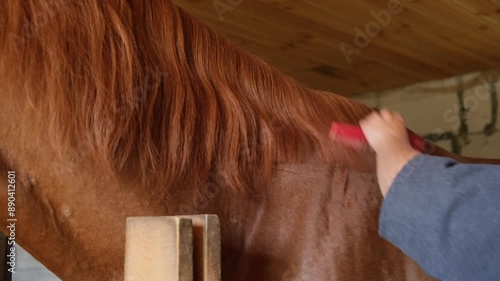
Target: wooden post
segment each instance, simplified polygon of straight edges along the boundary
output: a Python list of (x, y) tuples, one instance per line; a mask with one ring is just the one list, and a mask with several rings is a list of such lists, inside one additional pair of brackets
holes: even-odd
[(125, 270), (125, 281), (193, 281), (192, 230), (192, 224), (191, 220), (177, 217), (138, 217), (136, 218), (127, 218), (126, 243)]
[(218, 216), (214, 215), (204, 215), (197, 215), (181, 216), (179, 217), (191, 219), (193, 228), (193, 257), (194, 281), (221, 281), (221, 250), (220, 227)]
[(142, 217), (127, 218), (125, 268), (125, 281), (194, 281), (221, 281), (221, 268), (220, 264), (221, 254), (220, 227), (218, 217), (214, 215), (194, 215), (188, 216)]

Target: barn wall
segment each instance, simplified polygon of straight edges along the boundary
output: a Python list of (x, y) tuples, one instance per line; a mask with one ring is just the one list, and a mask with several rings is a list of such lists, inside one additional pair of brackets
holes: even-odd
[(453, 152), (468, 156), (492, 158), (500, 158), (500, 116), (498, 112), (500, 95), (500, 76), (498, 71), (489, 71), (491, 72), (475, 73), (443, 80), (421, 83), (403, 88), (377, 93), (372, 93), (356, 97), (355, 99), (371, 106), (379, 108), (385, 108), (400, 112), (403, 116), (409, 128), (426, 137), (431, 139), (439, 145)]

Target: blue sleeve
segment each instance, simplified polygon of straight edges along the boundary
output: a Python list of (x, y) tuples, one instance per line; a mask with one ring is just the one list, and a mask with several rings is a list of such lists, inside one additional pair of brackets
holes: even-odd
[(421, 154), (415, 157), (399, 172), (383, 203), (379, 223), (379, 233), (413, 259), (430, 275), (441, 280), (465, 281), (482, 280), (480, 281), (500, 280), (500, 166), (475, 164), (461, 164), (452, 159)]

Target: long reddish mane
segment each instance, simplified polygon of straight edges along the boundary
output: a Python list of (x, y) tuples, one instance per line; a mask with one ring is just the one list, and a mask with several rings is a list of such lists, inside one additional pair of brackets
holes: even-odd
[(328, 143), (328, 126), (332, 120), (354, 122), (370, 109), (338, 96), (311, 90), (271, 67), (263, 61), (246, 53), (168, 1), (157, 0), (139, 1), (57, 1), (1, 1), (0, 14), (8, 16), (0, 26), (2, 80), (10, 82), (16, 93), (29, 95), (45, 126), (41, 126), (55, 141), (54, 148), (64, 154), (67, 147), (78, 147), (82, 157), (93, 157), (98, 164), (118, 175), (127, 169), (129, 162), (140, 163), (138, 175), (143, 183), (163, 188), (193, 184), (202, 187), (214, 172), (227, 186), (245, 191), (270, 179), (274, 164), (281, 161), (303, 161), (312, 156), (329, 160), (335, 159)]

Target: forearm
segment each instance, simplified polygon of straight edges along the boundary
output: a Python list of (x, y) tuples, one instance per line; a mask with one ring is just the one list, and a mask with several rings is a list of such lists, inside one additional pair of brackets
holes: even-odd
[(380, 220), (380, 234), (398, 247), (422, 266), (428, 273), (437, 278), (445, 280), (500, 280), (500, 167), (485, 165), (462, 165), (451, 159), (420, 155), (411, 160), (397, 176), (383, 204)]

